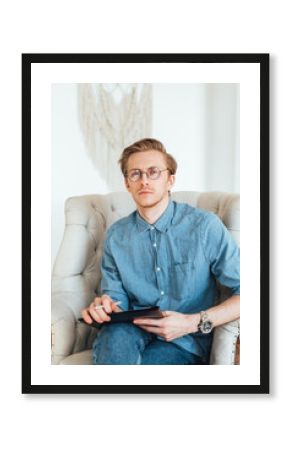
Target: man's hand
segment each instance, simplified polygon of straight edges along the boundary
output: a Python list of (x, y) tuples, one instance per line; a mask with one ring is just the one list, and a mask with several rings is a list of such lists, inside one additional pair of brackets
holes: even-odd
[(146, 331), (157, 335), (165, 339), (165, 341), (170, 341), (190, 333), (198, 332), (198, 325), (200, 321), (200, 314), (183, 314), (178, 312), (172, 311), (163, 311), (164, 318), (160, 319), (140, 318), (134, 320), (133, 323)]
[[(99, 323), (108, 322), (111, 320), (109, 314), (113, 312), (120, 312), (121, 310), (111, 298), (107, 295), (102, 295), (102, 297), (96, 297), (90, 305), (86, 308), (82, 310), (82, 316), (85, 321), (89, 324), (93, 323), (93, 319), (94, 320)], [(101, 306), (103, 308), (97, 308)]]

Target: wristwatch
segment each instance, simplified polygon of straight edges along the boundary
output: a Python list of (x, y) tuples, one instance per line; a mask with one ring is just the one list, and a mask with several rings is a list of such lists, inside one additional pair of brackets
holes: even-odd
[(210, 321), (206, 312), (205, 311), (201, 311), (200, 314), (200, 321), (198, 325), (198, 329), (201, 333), (205, 334), (209, 334), (212, 331), (213, 327), (213, 322)]

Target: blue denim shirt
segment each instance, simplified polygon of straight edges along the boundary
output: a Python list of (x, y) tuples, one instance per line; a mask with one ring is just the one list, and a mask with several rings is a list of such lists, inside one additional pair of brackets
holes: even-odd
[[(214, 306), (217, 295), (217, 282), (230, 288), (233, 295), (240, 292), (239, 248), (222, 222), (215, 214), (170, 200), (168, 207), (159, 219), (152, 225), (148, 223), (135, 211), (127, 217), (119, 220), (112, 225), (107, 232), (101, 268), (102, 274), (101, 293), (110, 295), (114, 300), (123, 302), (120, 307), (124, 310), (158, 305), (161, 310), (170, 310), (188, 314), (196, 313)], [(207, 362), (211, 343), (211, 335), (193, 333), (170, 341), (203, 358)]]

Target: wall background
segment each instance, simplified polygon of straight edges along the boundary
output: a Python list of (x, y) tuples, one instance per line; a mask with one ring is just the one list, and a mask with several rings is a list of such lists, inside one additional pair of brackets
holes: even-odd
[[(178, 160), (178, 171), (174, 190), (195, 190), (199, 191), (212, 190), (239, 192), (239, 84), (164, 84), (153, 84), (153, 136), (162, 141), (170, 153)], [(97, 193), (103, 194), (110, 191), (91, 162), (87, 154), (82, 133), (79, 125), (77, 88), (77, 84), (53, 84), (52, 89), (52, 265), (55, 259), (63, 235), (64, 225), (64, 202), (69, 196)], [(122, 183), (119, 190), (125, 190)]]

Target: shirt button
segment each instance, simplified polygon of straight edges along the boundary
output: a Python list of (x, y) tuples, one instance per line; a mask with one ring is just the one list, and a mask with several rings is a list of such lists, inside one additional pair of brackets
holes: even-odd
[(160, 294), (163, 295), (164, 295), (164, 291), (161, 291)]
[[(161, 270), (160, 267), (157, 267), (156, 270), (159, 271)], [(163, 291), (162, 290), (162, 292), (163, 292)]]
[(158, 245), (155, 243), (153, 243), (153, 246), (156, 247)]

